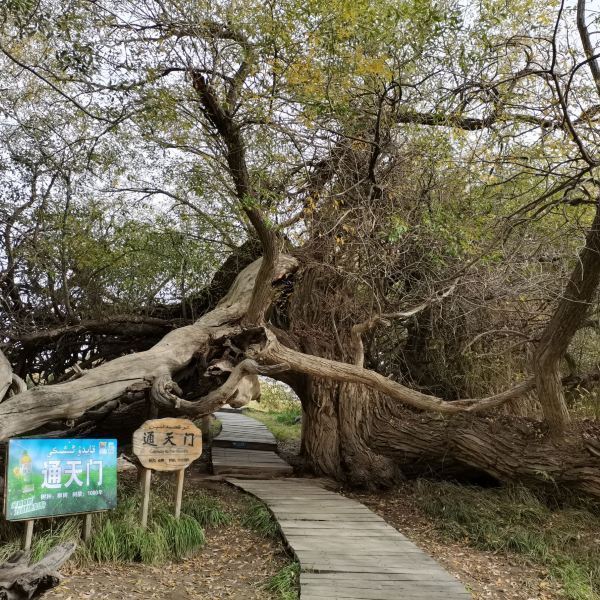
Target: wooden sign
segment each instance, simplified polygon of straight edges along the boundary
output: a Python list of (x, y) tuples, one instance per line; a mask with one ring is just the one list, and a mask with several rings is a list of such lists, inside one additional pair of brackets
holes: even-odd
[(133, 435), (133, 451), (145, 468), (158, 471), (178, 471), (185, 468), (202, 454), (202, 432), (190, 421), (185, 419), (169, 418), (164, 418), (146, 421)]
[(190, 420), (173, 418), (165, 418), (146, 421), (133, 435), (133, 451), (139, 459), (144, 468), (141, 477), (142, 487), (141, 522), (143, 528), (147, 527), (149, 507), (151, 478), (152, 470), (163, 471), (176, 471), (175, 512), (175, 517), (180, 518), (185, 468), (202, 454), (202, 433)]

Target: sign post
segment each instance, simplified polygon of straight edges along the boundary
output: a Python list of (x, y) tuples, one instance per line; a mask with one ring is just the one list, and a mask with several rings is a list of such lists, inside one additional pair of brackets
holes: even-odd
[(147, 527), (151, 478), (152, 470), (167, 472), (176, 471), (175, 517), (180, 518), (185, 468), (202, 454), (202, 433), (190, 420), (173, 418), (147, 420), (133, 435), (133, 451), (139, 459), (144, 469), (142, 476), (142, 492), (141, 521), (142, 527)]
[[(38, 518), (105, 511), (115, 507), (117, 500), (117, 442), (113, 439), (64, 439), (42, 438), (19, 438), (9, 440), (6, 472), (5, 507), (5, 518), (11, 521), (27, 521), (23, 545), (26, 550), (31, 546), (34, 520)], [(84, 538), (89, 537), (91, 530), (91, 515), (87, 514), (84, 526)]]
[(91, 536), (92, 528), (92, 513), (86, 513), (84, 517), (84, 521), (83, 538), (84, 542), (88, 542)]
[(23, 543), (23, 550), (28, 551), (31, 549), (32, 538), (33, 536), (33, 530), (35, 521), (34, 519), (25, 521), (25, 529)]
[(183, 490), (184, 478), (185, 469), (181, 469), (176, 472), (176, 482), (175, 505), (175, 511), (174, 513), (176, 518), (179, 519), (181, 511), (182, 497)]

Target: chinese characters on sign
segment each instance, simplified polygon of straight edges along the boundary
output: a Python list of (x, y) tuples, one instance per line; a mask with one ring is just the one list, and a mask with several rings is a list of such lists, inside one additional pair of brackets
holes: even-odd
[(186, 467), (202, 454), (202, 433), (191, 421), (184, 419), (166, 418), (147, 421), (142, 427), (134, 432), (133, 439), (133, 450), (145, 468), (160, 471), (176, 471)]
[(116, 506), (117, 484), (117, 441), (112, 439), (11, 439), (9, 445), (5, 500), (5, 513), (8, 520), (32, 519), (40, 517), (108, 510)]

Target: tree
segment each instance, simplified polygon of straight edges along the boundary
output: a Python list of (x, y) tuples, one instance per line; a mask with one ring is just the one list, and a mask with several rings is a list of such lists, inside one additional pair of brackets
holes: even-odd
[[(442, 398), (403, 384), (418, 379), (420, 342), (435, 338), (436, 313), (451, 301), (455, 316), (465, 321), (472, 310), (454, 298), (469, 300), (468, 283), (484, 289), (481, 310), (506, 312), (523, 301), (517, 281), (527, 280), (559, 210), (589, 223), (591, 205), (597, 208), (595, 101), (596, 62), (585, 23), (585, 3), (580, 2), (577, 22), (585, 58), (581, 59), (566, 33), (571, 26), (566, 15), (528, 1), (513, 12), (492, 1), (472, 16), (453, 3), (314, 1), (240, 7), (233, 4), (147, 2), (139, 3), (10, 4), (3, 25), (17, 42), (0, 44), (8, 66), (25, 85), (40, 86), (60, 111), (72, 111), (81, 125), (98, 131), (88, 155), (100, 162), (110, 151), (97, 152), (98, 139), (141, 151), (130, 171), (123, 155), (95, 170), (99, 182), (116, 173), (114, 186), (101, 185), (111, 199), (98, 221), (105, 222), (117, 198), (152, 197), (186, 208), (163, 233), (178, 240), (166, 254), (164, 273), (146, 263), (147, 278), (124, 272), (105, 282), (92, 303), (93, 289), (84, 287), (83, 302), (74, 309), (71, 291), (82, 272), (60, 244), (59, 284), (37, 292), (53, 309), (59, 321), (40, 321), (26, 337), (13, 332), (19, 318), (3, 318), (12, 329), (3, 336), (21, 344), (11, 351), (25, 370), (36, 364), (26, 348), (49, 358), (54, 385), (36, 386), (0, 404), (1, 438), (50, 427), (75, 433), (120, 429), (124, 434), (150, 413), (204, 415), (236, 396), (247, 378), (267, 372), (286, 380), (299, 393), (304, 409), (303, 450), (313, 471), (364, 484), (387, 483), (425, 459), (431, 467), (447, 457), (502, 478), (544, 479), (544, 473), (597, 494), (597, 461), (583, 439), (562, 441), (549, 453), (547, 442), (522, 455), (538, 431), (530, 424), (524, 434), (511, 420), (504, 433), (496, 431), (499, 419), (480, 417), (537, 387), (544, 418), (554, 436), (565, 432), (569, 418), (560, 381), (560, 363), (574, 334), (582, 325), (598, 284), (597, 216), (554, 316), (545, 323), (541, 310), (514, 328), (529, 341), (542, 322), (545, 328), (536, 347), (533, 376), (480, 399)], [(210, 287), (178, 245), (191, 231), (241, 249), (238, 269), (219, 270)], [(64, 198), (61, 244), (78, 227), (71, 220), (75, 176), (87, 176), (90, 165), (45, 163), (48, 182), (59, 181)], [(160, 234), (122, 222), (102, 240), (112, 254), (121, 238), (126, 246), (141, 238), (154, 248)], [(404, 373), (395, 371), (400, 351), (376, 349), (380, 326), (390, 325), (403, 342), (411, 366)], [(98, 319), (96, 313), (110, 291), (112, 307), (120, 309), (123, 285), (139, 296), (126, 307), (131, 314)], [(560, 283), (549, 269), (525, 295), (559, 294)], [(18, 305), (23, 294), (22, 276), (14, 279), (9, 255), (4, 277)], [(181, 294), (166, 291), (163, 304), (143, 290), (164, 288), (179, 277)], [(74, 351), (58, 357), (51, 344), (74, 335)], [(81, 191), (82, 229), (87, 232), (89, 202)], [(216, 307), (210, 292), (232, 286)], [(91, 368), (82, 374), (67, 370), (68, 360)], [(73, 253), (74, 260), (95, 255), (88, 246)], [(259, 241), (262, 258), (253, 262), (252, 238)], [(505, 465), (501, 468), (493, 443), (502, 443)], [(557, 466), (568, 455), (574, 475)], [(26, 319), (43, 312), (29, 302)], [(177, 294), (179, 313), (165, 304)], [(205, 368), (226, 360), (229, 370)], [(523, 252), (523, 238), (539, 249)], [(107, 334), (121, 342), (106, 349)], [(135, 328), (129, 339), (116, 330)], [(424, 435), (440, 439), (435, 449)], [(162, 152), (164, 167), (152, 160)], [(185, 325), (195, 311), (201, 318)], [(567, 242), (550, 244), (565, 251)]]

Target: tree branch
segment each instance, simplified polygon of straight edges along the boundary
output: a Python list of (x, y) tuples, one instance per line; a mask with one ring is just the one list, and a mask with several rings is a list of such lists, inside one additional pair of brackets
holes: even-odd
[(405, 405), (421, 410), (449, 414), (464, 412), (476, 413), (486, 411), (501, 405), (532, 390), (535, 384), (533, 378), (528, 379), (501, 393), (481, 399), (467, 399), (449, 402), (435, 396), (422, 393), (404, 386), (376, 372), (358, 366), (326, 359), (321, 357), (304, 354), (281, 345), (272, 332), (265, 330), (266, 343), (249, 349), (249, 355), (257, 360), (264, 361), (271, 364), (288, 364), (291, 370), (317, 377), (330, 379), (341, 382), (362, 384), (376, 390)]
[(198, 417), (211, 414), (221, 407), (237, 398), (244, 381), (250, 375), (272, 375), (289, 369), (288, 365), (283, 364), (268, 366), (262, 366), (252, 359), (245, 359), (234, 367), (224, 384), (198, 400), (192, 401), (186, 400), (176, 395), (182, 393), (178, 385), (167, 376), (162, 376), (156, 379), (153, 385), (151, 393), (152, 400), (161, 408), (169, 409), (191, 417)]
[[(0, 441), (35, 429), (52, 420), (77, 418), (91, 408), (121, 397), (133, 386), (145, 385), (157, 377), (175, 374), (188, 365), (199, 352), (207, 347), (213, 337), (222, 337), (240, 330), (239, 322), (248, 309), (256, 280), (262, 262), (260, 258), (244, 269), (238, 276), (227, 294), (216, 307), (193, 324), (170, 332), (158, 343), (147, 351), (126, 355), (85, 372), (83, 376), (75, 380), (53, 385), (41, 386), (17, 395), (0, 404)], [(289, 256), (281, 256), (276, 266), (274, 277), (279, 278), (297, 268), (297, 261)]]
[(586, 14), (586, 0), (578, 0), (577, 7), (577, 26), (588, 64), (595, 84), (598, 95), (600, 98), (600, 67), (596, 58), (585, 20)]
[(387, 326), (391, 325), (389, 319), (407, 319), (417, 314), (437, 302), (439, 302), (453, 293), (456, 288), (457, 282), (454, 282), (447, 290), (412, 308), (405, 311), (377, 315), (362, 323), (354, 325), (351, 330), (351, 338), (353, 350), (353, 363), (357, 366), (364, 367), (364, 348), (362, 336), (380, 324)]

